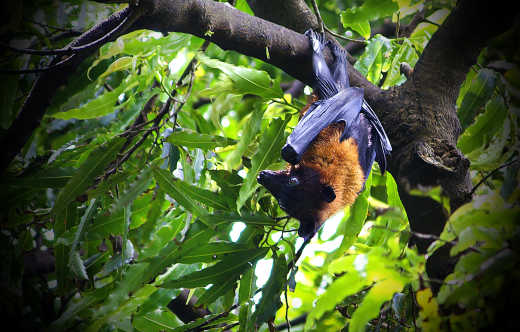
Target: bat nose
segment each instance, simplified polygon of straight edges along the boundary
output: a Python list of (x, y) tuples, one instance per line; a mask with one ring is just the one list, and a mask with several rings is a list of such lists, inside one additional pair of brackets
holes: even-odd
[(289, 144), (285, 144), (281, 151), (282, 158), (289, 163), (294, 165), (298, 163), (300, 158), (298, 154), (293, 147)]

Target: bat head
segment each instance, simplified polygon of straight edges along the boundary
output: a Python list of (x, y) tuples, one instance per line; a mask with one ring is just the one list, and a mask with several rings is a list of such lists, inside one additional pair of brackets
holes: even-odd
[(327, 204), (333, 201), (336, 197), (334, 190), (331, 186), (320, 182), (320, 174), (313, 168), (297, 165), (285, 170), (275, 171), (265, 170), (260, 172), (257, 178), (258, 183), (264, 186), (276, 198), (281, 209), (300, 221), (300, 226), (298, 232), (299, 236), (306, 238), (312, 237), (319, 228), (323, 220), (320, 220), (319, 213)]

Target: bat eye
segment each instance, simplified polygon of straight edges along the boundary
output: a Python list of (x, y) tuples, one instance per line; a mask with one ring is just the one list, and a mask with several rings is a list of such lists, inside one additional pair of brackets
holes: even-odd
[(296, 177), (291, 177), (288, 182), (288, 186), (292, 187), (295, 186), (299, 185), (300, 182), (298, 178)]

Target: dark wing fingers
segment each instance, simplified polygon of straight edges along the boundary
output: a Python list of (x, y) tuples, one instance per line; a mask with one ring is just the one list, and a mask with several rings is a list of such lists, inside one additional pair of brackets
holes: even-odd
[(347, 69), (346, 53), (344, 49), (338, 45), (334, 43), (329, 40), (327, 44), (330, 48), (335, 58), (335, 59), (331, 67), (333, 78), (337, 85), (339, 89), (349, 88), (349, 79)]
[(362, 108), (362, 112), (366, 117), (370, 124), (372, 128), (372, 142), (375, 146), (376, 152), (376, 160), (380, 167), (382, 173), (384, 173), (387, 165), (386, 160), (386, 155), (389, 155), (392, 150), (392, 148), (389, 140), (384, 129), (377, 116), (366, 101), (363, 100)]
[(331, 97), (338, 92), (338, 87), (333, 78), (329, 68), (324, 59), (322, 51), (325, 46), (323, 35), (317, 33), (311, 30), (307, 30), (305, 34), (309, 39), (313, 52), (312, 56), (313, 76), (314, 83), (312, 84), (313, 89), (320, 99), (326, 99)]

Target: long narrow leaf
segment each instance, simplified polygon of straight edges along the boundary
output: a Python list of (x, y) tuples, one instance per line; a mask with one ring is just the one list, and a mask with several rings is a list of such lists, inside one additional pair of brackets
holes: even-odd
[(91, 152), (87, 159), (59, 193), (53, 208), (53, 213), (57, 213), (63, 209), (78, 196), (82, 194), (91, 184), (96, 176), (101, 174), (111, 161), (113, 161), (120, 150), (125, 141), (124, 138), (117, 137), (111, 141), (98, 147), (98, 148)]
[(240, 190), (237, 205), (238, 212), (257, 187), (256, 178), (259, 171), (266, 168), (280, 156), (280, 151), (285, 140), (284, 130), (290, 118), (289, 116), (284, 120), (280, 119), (276, 119), (272, 121), (269, 127), (263, 136), (256, 153), (252, 158), (251, 165), (243, 185)]

